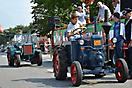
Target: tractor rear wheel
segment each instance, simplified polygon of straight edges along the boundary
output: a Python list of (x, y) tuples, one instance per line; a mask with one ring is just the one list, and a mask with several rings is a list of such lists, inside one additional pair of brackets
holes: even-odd
[(115, 65), (116, 67), (116, 72), (115, 70), (116, 79), (117, 79), (119, 83), (123, 83), (127, 81), (128, 75), (128, 67), (126, 61), (123, 59), (119, 58), (119, 60), (118, 58)]
[(14, 66), (19, 67), (20, 67), (20, 58), (21, 60), (20, 55), (15, 55), (14, 62)]
[(82, 69), (80, 63), (78, 61), (74, 61), (71, 65), (71, 79), (73, 86), (77, 86), (76, 87), (81, 85), (82, 81), (82, 75), (83, 77), (82, 73)]
[(66, 80), (67, 74), (67, 61), (65, 49), (64, 47), (59, 47), (61, 48), (57, 49), (53, 59), (53, 62), (54, 74), (56, 78), (56, 80)]

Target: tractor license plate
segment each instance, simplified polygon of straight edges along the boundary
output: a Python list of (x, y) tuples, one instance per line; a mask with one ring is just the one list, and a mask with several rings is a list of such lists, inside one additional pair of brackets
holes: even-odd
[(94, 40), (94, 46), (100, 46), (101, 44), (101, 40)]

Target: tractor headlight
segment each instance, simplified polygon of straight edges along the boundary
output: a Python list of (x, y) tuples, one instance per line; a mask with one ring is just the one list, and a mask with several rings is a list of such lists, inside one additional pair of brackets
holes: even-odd
[(19, 48), (22, 48), (22, 46), (19, 46)]
[(37, 45), (35, 45), (35, 48), (37, 48)]
[(80, 45), (84, 45), (84, 40), (80, 40), (79, 43)]
[(117, 42), (117, 38), (113, 38), (112, 42), (115, 43)]

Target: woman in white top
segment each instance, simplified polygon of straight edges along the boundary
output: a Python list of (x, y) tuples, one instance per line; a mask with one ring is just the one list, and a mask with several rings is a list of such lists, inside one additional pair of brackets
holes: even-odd
[(122, 14), (120, 8), (120, 0), (113, 0), (112, 5), (113, 3), (114, 9), (114, 14), (116, 12), (120, 13), (120, 16), (122, 16)]
[(84, 12), (81, 6), (78, 6), (77, 11), (78, 12), (76, 12), (78, 16), (78, 20), (84, 25), (86, 24), (86, 19), (85, 18), (86, 14), (85, 10)]
[(97, 17), (97, 21), (104, 21), (105, 10), (108, 10), (108, 18), (112, 17), (111, 16), (111, 12), (109, 8), (101, 2), (98, 2), (97, 5), (99, 8), (98, 16)]

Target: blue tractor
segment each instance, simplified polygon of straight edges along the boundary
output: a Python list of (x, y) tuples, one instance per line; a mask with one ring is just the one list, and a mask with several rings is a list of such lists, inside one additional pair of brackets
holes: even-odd
[(14, 41), (11, 46), (10, 45), (7, 49), (7, 54), (8, 64), (9, 66), (13, 66), (20, 67), (21, 65), (21, 61), (31, 62), (31, 64), (38, 64), (36, 65), (41, 66), (42, 64), (42, 57), (41, 50), (37, 49), (37, 45), (36, 44), (37, 40), (37, 36), (36, 35), (26, 34), (19, 34), (14, 36)]
[[(74, 34), (75, 34), (71, 40), (69, 41), (63, 42), (59, 45), (55, 46), (54, 53), (53, 61), (54, 75), (57, 81), (58, 80), (65, 80), (67, 76), (68, 68), (69, 67), (70, 67), (71, 79), (73, 86), (80, 86), (82, 82), (83, 78), (86, 74), (92, 74), (96, 76), (94, 77), (101, 78), (110, 73), (115, 73), (116, 77), (116, 80), (117, 78), (118, 82), (123, 83), (127, 81), (128, 73), (128, 68), (126, 63), (124, 59), (122, 58), (117, 58), (115, 62), (115, 64), (110, 64), (108, 59), (107, 58), (106, 47), (110, 45), (106, 44), (103, 44), (103, 41), (102, 36), (101, 36), (96, 33), (95, 33), (91, 36), (87, 38), (86, 37), (82, 37), (82, 33), (81, 28), (79, 28), (74, 30)], [(77, 35), (76, 36), (77, 31), (81, 34)], [(116, 39), (113, 41), (116, 42)], [(111, 63), (113, 62), (112, 60)], [(87, 36), (87, 33), (86, 34)]]

